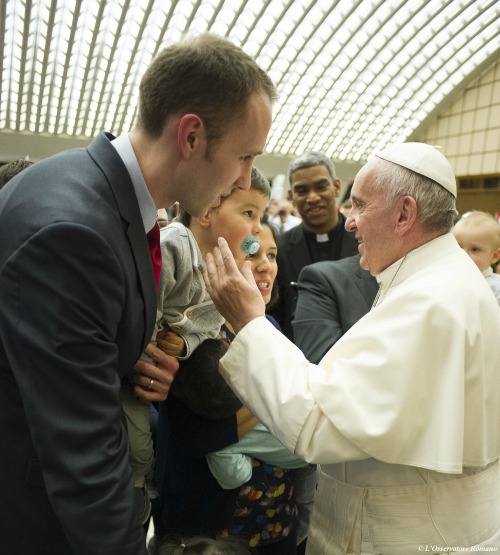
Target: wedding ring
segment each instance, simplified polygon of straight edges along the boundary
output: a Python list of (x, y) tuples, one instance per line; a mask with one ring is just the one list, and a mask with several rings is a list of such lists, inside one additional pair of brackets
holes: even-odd
[(148, 390), (151, 390), (153, 388), (154, 380), (152, 379), (150, 379), (150, 382), (148, 386)]

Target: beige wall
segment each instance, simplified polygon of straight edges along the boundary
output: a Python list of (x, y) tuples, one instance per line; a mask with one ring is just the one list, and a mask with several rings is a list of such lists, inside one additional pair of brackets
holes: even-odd
[[(415, 132), (408, 140), (417, 141), (440, 145), (451, 163), (457, 177), (481, 175), (500, 175), (500, 58), (486, 68), (463, 89), (458, 92), (420, 127)], [(0, 131), (0, 159), (5, 161), (29, 155), (32, 160), (36, 161), (67, 148), (83, 146), (89, 143), (90, 139), (78, 139), (61, 136), (57, 137)], [(263, 154), (257, 158), (256, 165), (271, 179), (280, 174), (286, 174), (291, 156)], [(354, 178), (362, 163), (333, 160), (344, 187)], [(500, 211), (500, 198), (495, 204), (490, 211)]]
[[(437, 115), (431, 118), (410, 139), (440, 146), (452, 165), (457, 178), (469, 176), (490, 175), (500, 175), (500, 60), (496, 60), (445, 105), (441, 107)], [(460, 214), (473, 209), (487, 211), (493, 214), (500, 213), (500, 189), (458, 189), (457, 208)]]
[(442, 108), (437, 116), (427, 122), (428, 123), (411, 139), (441, 146), (444, 153), (450, 161), (457, 177), (491, 174), (500, 174), (500, 60), (496, 60), (493, 64), (486, 69), (446, 106)]
[[(428, 119), (408, 140), (418, 141), (441, 146), (443, 152), (449, 160), (457, 177), (484, 175), (500, 175), (500, 60), (496, 60), (483, 71), (463, 89), (453, 95), (449, 101), (441, 106), (436, 114)], [(478, 191), (462, 192), (458, 202), (460, 211), (475, 208), (500, 213), (500, 190), (489, 191), (481, 196)], [(286, 174), (290, 157), (265, 154), (257, 158), (256, 164), (270, 179), (281, 173)], [(333, 160), (344, 187), (352, 179), (363, 164), (343, 162)], [(478, 201), (481, 206), (475, 206)]]

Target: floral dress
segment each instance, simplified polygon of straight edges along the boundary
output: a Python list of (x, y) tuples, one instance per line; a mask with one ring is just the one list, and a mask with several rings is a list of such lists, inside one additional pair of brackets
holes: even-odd
[(235, 536), (246, 540), (252, 548), (273, 543), (289, 535), (295, 525), (297, 513), (297, 508), (293, 498), (293, 478), (287, 475), (282, 469), (254, 460), (253, 474), (249, 483), (243, 485), (240, 489), (236, 503), (237, 507), (233, 515), (231, 524), (220, 532), (220, 536)]
[[(254, 459), (252, 475), (240, 488), (225, 491), (210, 472), (205, 455), (238, 441), (236, 415), (218, 420), (211, 420), (194, 413), (180, 398), (170, 395), (159, 407), (157, 431), (155, 435), (156, 465), (156, 475), (159, 495), (153, 502), (153, 516), (156, 535), (160, 538), (173, 534), (236, 537), (246, 541), (250, 546), (266, 550), (266, 555), (285, 552), (292, 553), (295, 547), (295, 527), (297, 511), (294, 495), (295, 470), (282, 470)], [(231, 334), (224, 329), (223, 338), (231, 342)]]
[[(297, 508), (293, 495), (295, 478), (294, 471), (281, 469), (254, 459), (252, 475), (249, 481), (240, 488), (236, 502), (236, 507), (230, 524), (218, 533), (223, 536), (235, 536), (246, 540), (252, 548), (274, 543), (288, 536), (296, 524)], [(230, 343), (234, 338), (234, 334), (223, 325), (219, 336)]]

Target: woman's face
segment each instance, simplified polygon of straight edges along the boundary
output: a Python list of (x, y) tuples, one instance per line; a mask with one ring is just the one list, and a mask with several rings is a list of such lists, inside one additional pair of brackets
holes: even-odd
[(257, 285), (261, 293), (265, 303), (268, 304), (271, 298), (272, 288), (278, 272), (277, 261), (277, 246), (271, 230), (267, 224), (263, 224), (259, 237), (260, 243), (260, 248), (256, 254), (247, 256), (245, 260), (251, 260), (252, 271)]

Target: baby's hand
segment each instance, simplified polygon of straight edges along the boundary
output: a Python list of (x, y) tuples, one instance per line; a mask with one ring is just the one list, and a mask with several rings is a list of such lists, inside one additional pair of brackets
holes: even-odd
[(163, 330), (159, 331), (156, 337), (157, 345), (163, 352), (171, 356), (175, 357), (184, 356), (186, 353), (186, 346), (183, 338), (179, 335), (172, 331), (167, 328)]

